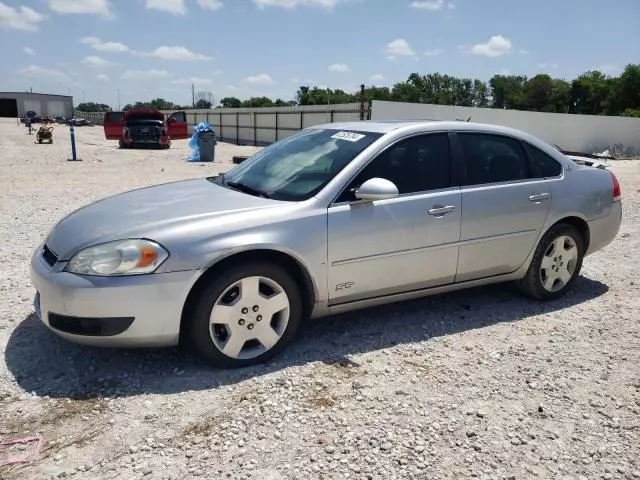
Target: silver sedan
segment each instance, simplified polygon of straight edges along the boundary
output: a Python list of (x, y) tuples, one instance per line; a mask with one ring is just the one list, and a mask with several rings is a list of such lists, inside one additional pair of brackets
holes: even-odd
[(302, 320), (489, 283), (515, 281), (524, 293), (539, 300), (552, 300), (565, 294), (579, 274), (584, 257), (606, 246), (616, 237), (621, 221), (621, 193), (613, 172), (576, 163), (545, 142), (523, 132), (496, 126), (458, 122), (356, 122), (330, 124), (304, 129), (264, 149), (226, 173), (214, 177), (181, 181), (123, 193), (83, 207), (60, 221), (32, 257), (31, 275), (36, 291), (36, 310), (44, 325), (68, 340), (91, 345), (121, 347), (187, 345), (217, 366), (236, 367), (267, 361), (292, 341)]

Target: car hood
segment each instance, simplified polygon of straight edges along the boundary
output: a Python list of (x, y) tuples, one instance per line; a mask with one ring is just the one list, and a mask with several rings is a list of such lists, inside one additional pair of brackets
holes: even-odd
[(156, 234), (165, 230), (176, 228), (194, 222), (201, 222), (263, 209), (276, 208), (288, 203), (249, 195), (217, 185), (203, 178), (176, 182), (134, 190), (103, 199), (76, 210), (57, 224), (45, 241), (47, 247), (53, 251), (61, 261), (66, 261), (81, 249), (97, 244), (120, 239), (133, 238), (150, 238), (160, 241)]

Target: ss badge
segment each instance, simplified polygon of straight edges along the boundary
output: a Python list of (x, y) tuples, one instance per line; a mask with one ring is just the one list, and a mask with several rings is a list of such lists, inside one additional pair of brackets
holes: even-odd
[(336, 285), (336, 291), (352, 288), (354, 284), (353, 282), (344, 282), (346, 283), (341, 283)]

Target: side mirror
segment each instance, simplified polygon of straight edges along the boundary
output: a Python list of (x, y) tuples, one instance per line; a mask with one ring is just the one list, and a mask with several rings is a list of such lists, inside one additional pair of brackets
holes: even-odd
[(393, 198), (399, 195), (399, 192), (395, 184), (383, 178), (372, 178), (363, 183), (355, 192), (355, 197), (359, 200), (371, 201), (388, 199)]

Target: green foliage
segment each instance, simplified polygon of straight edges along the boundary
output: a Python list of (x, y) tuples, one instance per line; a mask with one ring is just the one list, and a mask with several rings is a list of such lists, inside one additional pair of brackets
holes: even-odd
[[(547, 112), (606, 115), (640, 116), (640, 65), (628, 64), (620, 77), (610, 77), (599, 71), (588, 71), (570, 82), (541, 73), (530, 78), (520, 75), (495, 75), (487, 82), (477, 79), (461, 78), (439, 73), (420, 74), (412, 73), (407, 79), (390, 87), (370, 86), (365, 89), (365, 102), (379, 100), (461, 106), (467, 106)], [(234, 97), (226, 97), (220, 100), (220, 108), (234, 108), (247, 107), (252, 108), (299, 105), (329, 105), (360, 102), (360, 91), (347, 92), (337, 89), (300, 86), (296, 94), (295, 101), (273, 100), (266, 97), (253, 97), (244, 101)], [(150, 102), (138, 102), (126, 105), (124, 109), (147, 107), (162, 110), (174, 110), (186, 108), (157, 97)], [(90, 102), (78, 105), (79, 111), (105, 111), (109, 106)], [(212, 108), (210, 102), (200, 99), (195, 107), (202, 109)]]
[(106, 112), (112, 110), (110, 106), (105, 104), (100, 104), (92, 102), (88, 102), (84, 103), (80, 103), (75, 109), (82, 112)]
[(212, 102), (205, 99), (199, 99), (195, 104), (195, 108), (198, 109), (210, 109), (212, 106)]

